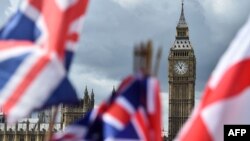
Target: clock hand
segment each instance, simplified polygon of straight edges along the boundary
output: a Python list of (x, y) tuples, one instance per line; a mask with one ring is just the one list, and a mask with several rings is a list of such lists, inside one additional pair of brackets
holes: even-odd
[(180, 69), (182, 69), (183, 65), (182, 63), (180, 66)]
[(181, 65), (182, 64), (178, 63), (178, 66), (181, 67)]

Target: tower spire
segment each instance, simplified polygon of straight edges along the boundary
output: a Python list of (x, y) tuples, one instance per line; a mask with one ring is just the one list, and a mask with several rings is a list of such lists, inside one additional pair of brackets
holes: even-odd
[(176, 29), (177, 33), (176, 35), (176, 39), (189, 39), (189, 31), (188, 26), (185, 19), (184, 12), (184, 0), (182, 0), (182, 4), (181, 13), (178, 24), (177, 25)]
[(87, 87), (86, 85), (83, 99), (83, 111), (86, 112), (89, 110), (90, 99), (89, 96)]
[(87, 96), (88, 96), (88, 92), (87, 85), (85, 87), (83, 99)]
[(93, 89), (92, 89), (90, 101), (90, 109), (93, 109), (94, 108), (94, 104), (95, 102)]
[(91, 99), (94, 99), (94, 93), (92, 88), (91, 95)]
[(183, 26), (183, 28), (187, 27), (187, 25), (184, 14), (184, 0), (182, 0), (182, 6), (181, 13), (178, 25), (177, 26), (178, 28), (182, 28)]

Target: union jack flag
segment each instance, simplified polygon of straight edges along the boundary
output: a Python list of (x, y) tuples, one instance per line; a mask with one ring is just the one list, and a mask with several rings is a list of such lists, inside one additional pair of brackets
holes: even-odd
[(82, 119), (75, 123), (66, 127), (64, 132), (55, 134), (53, 138), (54, 141), (61, 141), (72, 140), (76, 141), (85, 140), (128, 140), (135, 141), (139, 140), (150, 141), (161, 141), (161, 117), (160, 94), (160, 90), (158, 81), (155, 78), (147, 76), (129, 76), (122, 82), (118, 90), (116, 96), (112, 95), (109, 100), (103, 103), (100, 107), (95, 109), (88, 114)]
[(67, 73), (73, 54), (74, 48), (74, 44), (78, 41), (80, 28), (82, 24), (83, 17), (86, 11), (88, 0), (25, 0), (17, 11), (0, 31), (0, 103), (9, 122), (14, 122), (20, 118), (27, 116), (32, 110), (42, 108), (63, 102), (66, 103), (73, 103), (78, 101), (75, 91), (67, 77)]
[(224, 141), (224, 135), (223, 131), (224, 125), (233, 125), (241, 124), (250, 125), (250, 114), (249, 110), (250, 104), (250, 88), (249, 90), (250, 82), (250, 26), (250, 16), (247, 22), (239, 32), (225, 53), (220, 60), (216, 68), (213, 72), (205, 90), (203, 98), (198, 106), (194, 111), (192, 116), (181, 130), (175, 141)]

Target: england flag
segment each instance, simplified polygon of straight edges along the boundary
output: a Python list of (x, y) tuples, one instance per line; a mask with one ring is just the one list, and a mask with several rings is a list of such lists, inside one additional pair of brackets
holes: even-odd
[(72, 56), (73, 56), (74, 46), (78, 41), (83, 18), (87, 8), (88, 0), (24, 0), (19, 8), (16, 12), (0, 31), (0, 104), (3, 108), (3, 111), (9, 122), (14, 122), (28, 115), (31, 111), (60, 103), (74, 103), (78, 101), (75, 91), (67, 77), (67, 70), (69, 67)]
[(250, 104), (250, 16), (247, 22), (239, 32), (225, 53), (220, 60), (216, 68), (213, 72), (210, 79), (204, 92), (203, 98), (198, 106), (194, 111), (191, 117), (179, 133), (175, 141), (224, 141), (224, 136), (223, 131), (224, 125), (236, 124), (241, 125), (250, 125), (250, 114), (249, 110)]

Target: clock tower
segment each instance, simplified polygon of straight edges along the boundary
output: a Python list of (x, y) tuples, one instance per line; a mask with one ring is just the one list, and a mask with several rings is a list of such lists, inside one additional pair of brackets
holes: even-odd
[(194, 106), (195, 87), (196, 67), (196, 60), (193, 48), (191, 43), (189, 39), (189, 29), (185, 19), (184, 12), (184, 4), (182, 1), (182, 6), (180, 18), (176, 28), (176, 35), (174, 43), (170, 49), (169, 58), (168, 56), (169, 66), (169, 72), (168, 76), (169, 80), (169, 132), (169, 140), (172, 141), (178, 132), (181, 127), (189, 116)]

